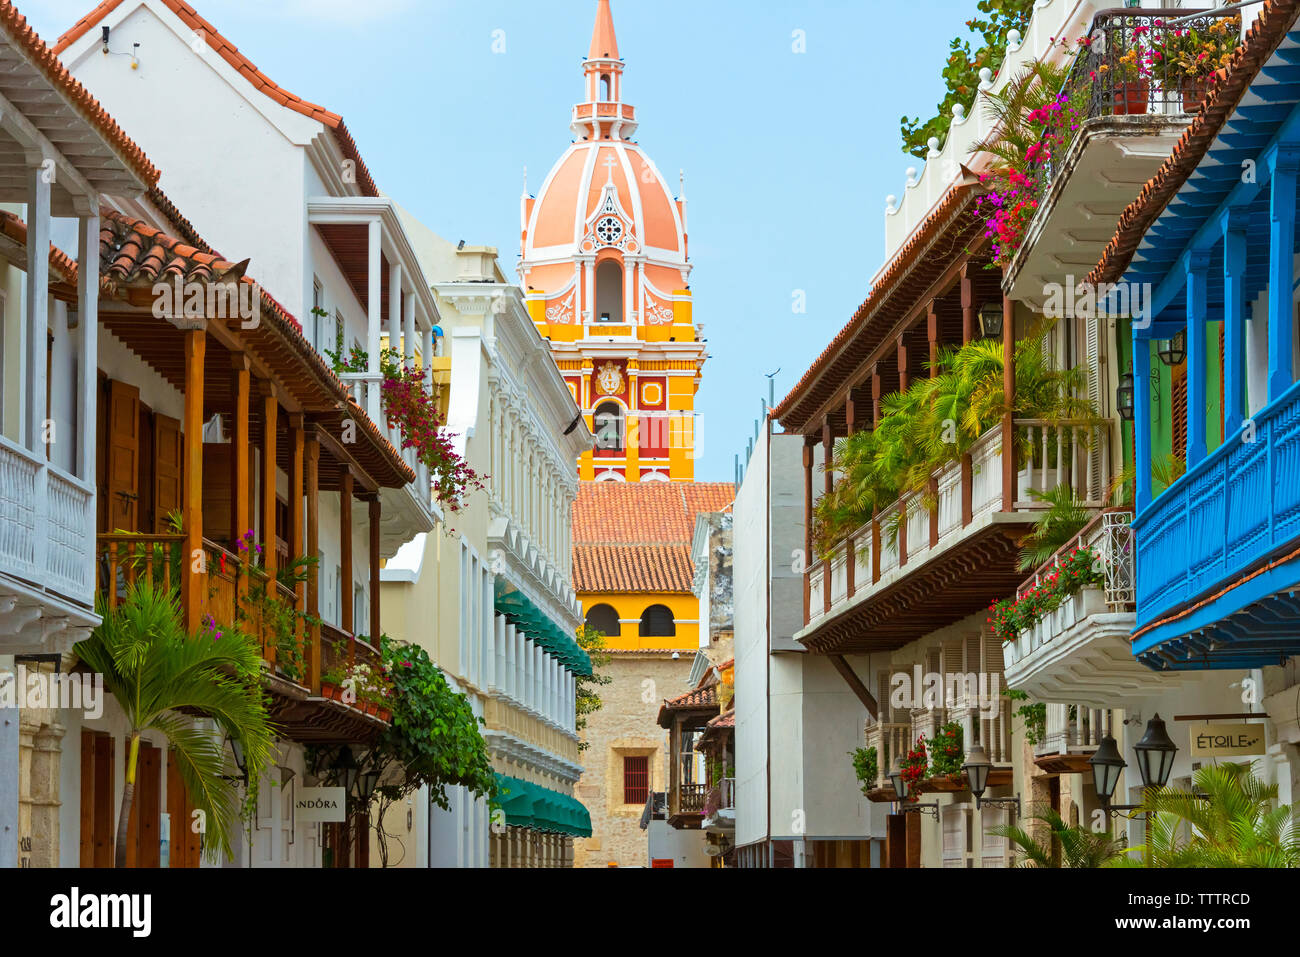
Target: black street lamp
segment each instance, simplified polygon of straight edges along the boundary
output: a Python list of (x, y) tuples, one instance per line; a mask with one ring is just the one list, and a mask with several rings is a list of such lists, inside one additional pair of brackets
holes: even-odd
[(902, 772), (900, 759), (900, 765), (896, 767), (889, 773), (888, 777), (894, 790), (901, 813), (924, 813), (931, 814), (937, 821), (939, 818), (939, 807), (938, 802), (926, 803), (908, 802), (909, 787), (907, 781)]
[(999, 302), (990, 302), (981, 307), (978, 315), (983, 336), (992, 339), (1001, 338), (1003, 332), (1004, 318), (1003, 304)]
[(345, 745), (340, 751), (334, 763), (334, 770), (340, 774), (346, 794), (351, 795), (357, 782), (359, 774), (359, 768), (351, 750), (350, 746)]
[[(1144, 736), (1134, 747), (1144, 791), (1164, 787), (1168, 782), (1178, 748), (1167, 733), (1165, 722), (1156, 714), (1149, 720)], [(1107, 734), (1089, 761), (1093, 771), (1095, 789), (1105, 811), (1112, 813), (1135, 810), (1142, 805), (1111, 805), (1120, 772), (1127, 767), (1113, 736)]]
[(1018, 815), (1020, 808), (1020, 796), (1012, 798), (982, 798), (988, 786), (988, 780), (992, 765), (983, 746), (977, 742), (970, 748), (963, 766), (971, 793), (975, 796), (977, 810), (984, 806), (1015, 807)]
[(1186, 357), (1186, 344), (1185, 331), (1180, 331), (1173, 337), (1167, 340), (1158, 348), (1158, 355), (1161, 361), (1167, 366), (1173, 367), (1182, 364)]
[(1116, 398), (1117, 411), (1121, 419), (1127, 421), (1133, 421), (1135, 412), (1135, 393), (1134, 376), (1131, 371), (1123, 374), (1120, 378), (1120, 383), (1117, 389)]

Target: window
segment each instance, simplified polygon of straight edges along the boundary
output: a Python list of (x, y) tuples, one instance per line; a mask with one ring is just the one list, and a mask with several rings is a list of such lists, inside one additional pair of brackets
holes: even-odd
[[(623, 272), (618, 262), (610, 259), (598, 265), (596, 271), (596, 314), (598, 321), (604, 323), (608, 322), (619, 323), (623, 322)], [(603, 231), (602, 241), (611, 243), (616, 242), (621, 234), (621, 226), (615, 218), (607, 217), (598, 229)], [(618, 234), (614, 235), (614, 226), (618, 226)], [(611, 218), (613, 225), (609, 225)]]
[(600, 86), (601, 90), (600, 95), (601, 101), (607, 102), (611, 100), (611, 82), (610, 75), (606, 74), (602, 74), (600, 78)]
[(620, 453), (624, 450), (623, 425), (623, 416), (622, 407), (615, 401), (606, 401), (599, 404), (594, 410), (593, 421), (595, 428), (597, 453)]
[(641, 618), (639, 625), (639, 636), (644, 637), (670, 637), (675, 636), (675, 624), (671, 610), (663, 605), (652, 605), (646, 609)]
[(599, 604), (594, 606), (588, 611), (585, 619), (587, 627), (600, 632), (607, 637), (611, 636), (616, 637), (620, 634), (620, 624), (618, 615), (614, 608), (607, 604)]
[(649, 781), (648, 764), (648, 757), (643, 755), (638, 756), (624, 755), (623, 763), (624, 804), (637, 805), (644, 805), (648, 798), (648, 785)]

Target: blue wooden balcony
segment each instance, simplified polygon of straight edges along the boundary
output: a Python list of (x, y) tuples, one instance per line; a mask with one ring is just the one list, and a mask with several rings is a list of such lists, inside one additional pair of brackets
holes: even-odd
[(1138, 625), (1132, 651), (1145, 662), (1159, 668), (1252, 667), (1279, 663), (1283, 657), (1300, 653), (1300, 530), (1300, 383), (1296, 384), (1254, 416), (1254, 441), (1246, 441), (1247, 433), (1221, 446), (1186, 473), (1136, 518)]

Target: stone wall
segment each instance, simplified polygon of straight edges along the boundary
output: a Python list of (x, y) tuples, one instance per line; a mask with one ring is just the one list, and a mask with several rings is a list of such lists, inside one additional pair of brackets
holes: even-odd
[(589, 747), (580, 755), (584, 770), (575, 792), (591, 815), (593, 837), (575, 841), (575, 867), (648, 866), (648, 835), (638, 826), (645, 806), (623, 804), (623, 757), (627, 755), (647, 755), (651, 790), (665, 790), (668, 774), (666, 754), (668, 732), (657, 725), (657, 714), (664, 699), (685, 693), (694, 655), (684, 652), (674, 661), (669, 653), (613, 653), (605, 670), (614, 680), (600, 689), (603, 707), (590, 716), (583, 736)]

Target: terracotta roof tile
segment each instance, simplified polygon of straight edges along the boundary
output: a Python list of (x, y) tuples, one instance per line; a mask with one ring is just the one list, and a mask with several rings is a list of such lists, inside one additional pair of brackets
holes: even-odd
[(9, 0), (0, 0), (0, 26), (23, 53), (56, 89), (60, 91), (82, 115), (85, 120), (95, 127), (127, 166), (131, 168), (147, 187), (156, 184), (160, 175), (143, 151), (118, 125), (99, 103), (65, 68), (57, 55), (60, 50), (58, 45), (51, 51)]
[(717, 717), (709, 721), (705, 728), (711, 730), (716, 729), (735, 728), (735, 714), (734, 710), (728, 710)]
[[(314, 119), (331, 129), (342, 153), (356, 164), (357, 182), (365, 196), (375, 197), (381, 195), (341, 116), (300, 98), (280, 87), (264, 74), (209, 22), (199, 15), (191, 5), (180, 0), (161, 0), (188, 28), (204, 35), (205, 42), (261, 92), (288, 108)], [(58, 39), (54, 47), (55, 53), (60, 53), (93, 28), (108, 14), (121, 4), (123, 0), (105, 0)]]
[(690, 549), (697, 514), (725, 510), (734, 499), (734, 486), (727, 483), (585, 483), (581, 484), (573, 508), (573, 575), (575, 589), (580, 593), (622, 592), (627, 593), (672, 592), (691, 593), (694, 571)]
[(1199, 112), (1177, 143), (1171, 154), (1120, 217), (1116, 231), (1098, 263), (1085, 281), (1094, 284), (1118, 281), (1127, 269), (1143, 237), (1199, 164), (1259, 72), (1285, 38), (1300, 15), (1300, 0), (1267, 0), (1227, 67), (1218, 72)]

